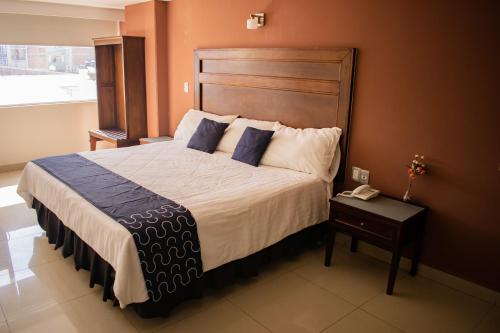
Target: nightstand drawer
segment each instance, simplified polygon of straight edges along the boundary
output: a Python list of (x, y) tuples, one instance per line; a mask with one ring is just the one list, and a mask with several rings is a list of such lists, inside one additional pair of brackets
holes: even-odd
[(365, 232), (373, 236), (379, 237), (388, 240), (392, 240), (394, 236), (396, 229), (395, 227), (388, 223), (371, 217), (357, 216), (353, 216), (345, 212), (339, 211), (336, 215), (335, 222), (344, 225), (348, 227), (352, 227)]

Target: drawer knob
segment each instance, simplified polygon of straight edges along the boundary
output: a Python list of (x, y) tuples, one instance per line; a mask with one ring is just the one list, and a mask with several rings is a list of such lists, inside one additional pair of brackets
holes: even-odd
[(359, 224), (363, 227), (365, 224), (366, 223), (362, 222)]

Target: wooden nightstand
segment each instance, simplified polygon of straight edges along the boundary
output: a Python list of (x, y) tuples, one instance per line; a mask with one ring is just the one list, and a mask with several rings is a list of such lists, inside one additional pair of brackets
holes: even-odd
[(416, 275), (427, 209), (423, 207), (382, 196), (377, 197), (368, 201), (339, 196), (330, 199), (330, 215), (328, 223), (328, 230), (325, 253), (325, 266), (330, 266), (335, 238), (335, 232), (340, 231), (352, 235), (351, 246), (351, 251), (356, 252), (358, 239), (359, 239), (393, 252), (388, 283), (386, 292), (389, 296), (393, 293), (394, 285), (402, 251), (408, 244), (413, 244), (412, 264), (410, 272), (411, 276)]
[(139, 141), (141, 145), (146, 144), (159, 142), (168, 141), (174, 140), (173, 139), (172, 137), (164, 136), (162, 136), (162, 137), (144, 138), (140, 138)]

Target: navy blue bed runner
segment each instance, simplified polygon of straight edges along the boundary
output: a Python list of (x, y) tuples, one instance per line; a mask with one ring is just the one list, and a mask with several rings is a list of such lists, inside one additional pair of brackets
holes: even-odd
[(195, 221), (188, 209), (137, 184), (77, 154), (51, 157), (31, 161), (64, 183), (93, 205), (126, 228), (133, 236), (137, 249), (149, 297), (154, 302), (158, 302), (167, 295), (179, 292), (201, 277), (203, 273), (200, 248)]

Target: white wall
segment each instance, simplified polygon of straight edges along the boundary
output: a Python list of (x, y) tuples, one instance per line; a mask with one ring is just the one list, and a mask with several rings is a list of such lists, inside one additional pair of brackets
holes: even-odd
[(88, 129), (97, 128), (97, 111), (96, 102), (86, 102), (83, 103), (57, 104), (0, 108), (0, 166), (23, 163), (36, 158), (53, 155), (89, 150), (88, 135)]
[[(112, 21), (123, 21), (124, 17), (124, 10), (120, 9), (102, 8), (90, 7), (89, 2), (84, 0), (80, 2), (86, 6), (76, 5), (72, 5), (56, 3), (13, 0), (0, 0), (0, 13), (21, 14), (41, 15), (45, 16), (68, 17), (94, 19)], [(101, 3), (97, 0), (96, 3)]]
[[(98, 126), (96, 102), (75, 103), (6, 107), (0, 107), (0, 166), (12, 165), (26, 162), (33, 159), (45, 156), (77, 152), (89, 149), (88, 138), (88, 130)], [(92, 38), (97, 37), (118, 35), (118, 24), (114, 21), (14, 14), (0, 14), (0, 43), (14, 44), (77, 45), (92, 46)]]
[(118, 34), (118, 23), (114, 21), (60, 17), (54, 17), (33, 15), (13, 14), (4, 14), (0, 13), (0, 43), (7, 44), (28, 44), (74, 46), (92, 46), (92, 38), (99, 37), (113, 36)]

